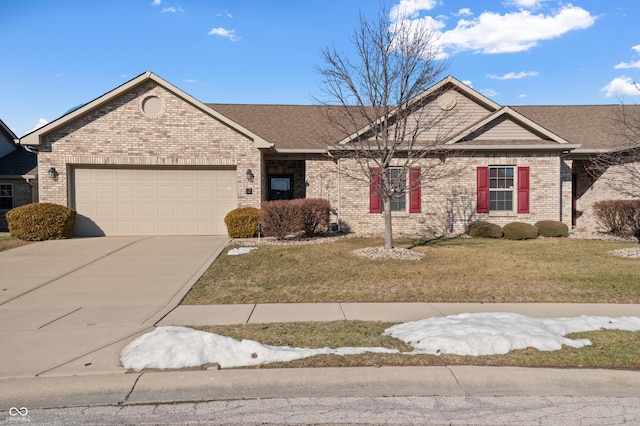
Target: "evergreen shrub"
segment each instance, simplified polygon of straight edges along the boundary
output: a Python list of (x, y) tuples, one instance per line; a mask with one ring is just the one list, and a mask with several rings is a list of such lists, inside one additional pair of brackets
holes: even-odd
[(27, 241), (38, 241), (58, 239), (66, 239), (72, 237), (75, 226), (77, 214), (75, 210), (65, 206), (51, 203), (32, 203), (9, 210), (6, 214), (6, 217), (10, 233), (13, 237)]

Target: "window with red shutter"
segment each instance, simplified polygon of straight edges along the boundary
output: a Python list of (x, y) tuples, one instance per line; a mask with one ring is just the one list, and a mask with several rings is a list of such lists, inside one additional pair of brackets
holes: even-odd
[(371, 180), (370, 189), (370, 213), (382, 213), (382, 201), (380, 196), (377, 190), (380, 186), (381, 182), (381, 168), (371, 168), (370, 171)]
[(409, 176), (409, 185), (410, 190), (409, 195), (409, 213), (421, 213), (421, 168), (411, 168)]
[(489, 168), (487, 167), (477, 166), (477, 213), (489, 213)]
[(517, 184), (518, 188), (517, 202), (518, 206), (518, 213), (530, 213), (529, 201), (530, 183), (529, 184), (530, 172), (530, 167), (518, 167), (518, 180)]

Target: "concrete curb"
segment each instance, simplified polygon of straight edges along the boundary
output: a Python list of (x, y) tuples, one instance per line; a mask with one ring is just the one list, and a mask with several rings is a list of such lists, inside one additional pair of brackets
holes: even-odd
[(0, 380), (0, 407), (26, 407), (30, 409), (96, 405), (124, 405), (278, 398), (370, 396), (374, 397), (397, 396), (573, 396), (640, 397), (640, 371), (555, 369), (540, 368), (451, 366), (447, 367), (386, 367), (274, 369), (242, 369), (126, 374), (87, 376), (20, 378)]

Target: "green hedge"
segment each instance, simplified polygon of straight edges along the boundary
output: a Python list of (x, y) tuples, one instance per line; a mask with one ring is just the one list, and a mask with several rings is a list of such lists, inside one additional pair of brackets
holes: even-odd
[(481, 238), (503, 238), (503, 229), (498, 225), (491, 223), (483, 221), (473, 221), (468, 224), (467, 230), (467, 234), (472, 237)]
[(538, 229), (533, 225), (527, 223), (521, 222), (514, 222), (507, 224), (503, 227), (504, 237), (505, 239), (514, 240), (519, 240), (534, 239), (538, 237)]
[(562, 222), (558, 221), (548, 220), (544, 220), (542, 221), (536, 222), (534, 226), (538, 229), (539, 235), (545, 237), (568, 237), (569, 231), (568, 226)]

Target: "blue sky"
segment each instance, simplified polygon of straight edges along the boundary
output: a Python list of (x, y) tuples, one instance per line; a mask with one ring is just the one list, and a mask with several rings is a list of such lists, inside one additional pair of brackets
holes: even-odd
[[(148, 69), (203, 102), (220, 103), (311, 104), (321, 79), (315, 70), (323, 47), (334, 44), (343, 51), (351, 50), (350, 37), (358, 25), (359, 12), (374, 19), (381, 4), (376, 0), (101, 0), (2, 0), (0, 7), (0, 46), (4, 63), (0, 70), (0, 117), (19, 137), (33, 130), (39, 122), (52, 121), (71, 108), (90, 101)], [(570, 2), (553, 0), (388, 0), (391, 6), (405, 6), (413, 19), (426, 20), (438, 33), (450, 66), (447, 72), (502, 105), (590, 104), (634, 102), (639, 92), (632, 83), (640, 78), (640, 34), (637, 30), (640, 8), (638, 0), (576, 0)]]

